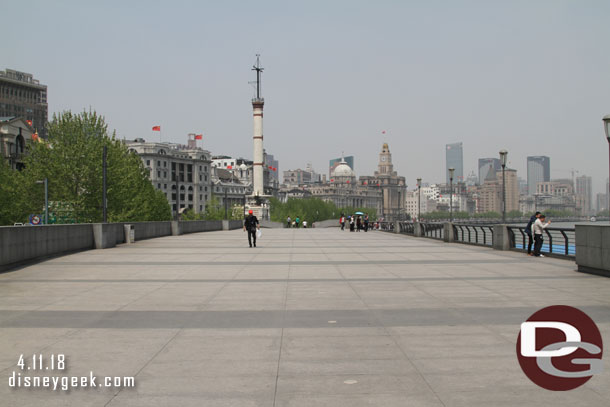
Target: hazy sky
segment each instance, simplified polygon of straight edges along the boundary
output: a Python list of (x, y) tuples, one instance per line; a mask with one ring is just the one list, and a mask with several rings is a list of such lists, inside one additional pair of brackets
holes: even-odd
[(92, 108), (103, 114), (120, 137), (158, 139), (150, 127), (161, 124), (163, 139), (184, 143), (189, 132), (204, 133), (204, 147), (213, 153), (252, 157), (251, 67), (258, 52), (265, 70), (263, 76), (265, 148), (280, 160), (280, 170), (303, 167), (310, 161), (319, 172), (327, 172), (328, 159), (344, 154), (355, 156), (355, 171), (360, 175), (373, 173), (383, 141), (388, 141), (396, 169), (413, 188), (418, 176), (429, 182), (444, 182), (445, 143), (463, 141), (465, 174), (476, 169), (478, 157), (496, 157), (502, 147), (509, 151), (509, 165), (526, 179), (526, 155), (550, 155), (552, 177), (570, 177), (571, 168), (593, 177), (594, 191), (601, 191), (608, 174), (608, 148), (600, 119), (610, 111), (610, 1), (504, 1), (217, 1), (2, 1), (0, 69), (9, 68), (29, 72), (49, 87), (49, 113)]

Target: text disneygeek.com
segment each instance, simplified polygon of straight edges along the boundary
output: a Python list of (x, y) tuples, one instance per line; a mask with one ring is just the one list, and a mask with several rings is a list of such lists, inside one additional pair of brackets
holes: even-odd
[(29, 356), (22, 355), (18, 358), (17, 367), (24, 373), (17, 371), (13, 371), (8, 380), (8, 384), (10, 388), (38, 388), (49, 389), (55, 391), (67, 391), (77, 388), (131, 388), (135, 387), (135, 378), (132, 376), (109, 376), (97, 377), (91, 370), (87, 376), (64, 376), (40, 375), (42, 372), (65, 371), (67, 362), (64, 354), (53, 354), (45, 357), (41, 354), (36, 354)]

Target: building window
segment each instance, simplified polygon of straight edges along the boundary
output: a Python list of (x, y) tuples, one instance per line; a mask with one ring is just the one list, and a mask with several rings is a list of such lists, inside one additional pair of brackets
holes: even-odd
[(159, 182), (158, 187), (158, 189), (161, 189), (161, 185)]
[(161, 176), (161, 172), (159, 171), (157, 171), (157, 177), (160, 178)]
[(167, 184), (164, 184), (164, 189), (168, 188), (167, 187)]
[(161, 166), (161, 162), (159, 161), (157, 161), (157, 166), (161, 167), (159, 166)]
[(146, 163), (147, 166), (150, 166), (150, 160), (147, 160)]

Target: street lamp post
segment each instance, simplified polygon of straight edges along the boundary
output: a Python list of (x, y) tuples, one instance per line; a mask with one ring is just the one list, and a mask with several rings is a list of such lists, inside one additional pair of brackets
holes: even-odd
[(506, 221), (506, 197), (505, 174), (505, 169), (507, 160), (507, 156), (508, 152), (504, 149), (499, 152), (500, 156), (501, 163), (502, 169), (502, 215), (503, 223), (507, 222)]
[(48, 223), (48, 206), (49, 208), (48, 201), (48, 178), (44, 178), (44, 180), (36, 181), (37, 184), (44, 184), (45, 200), (45, 211), (44, 224), (47, 225)]
[[(604, 129), (606, 132), (606, 140), (608, 140), (608, 155), (609, 159), (608, 163), (609, 163), (608, 171), (610, 174), (610, 114), (606, 114), (602, 120), (604, 121)], [(606, 209), (608, 210), (608, 214), (610, 214), (610, 191), (606, 191)], [(608, 182), (610, 182), (610, 178), (608, 178)]]
[(449, 171), (450, 179), (450, 222), (454, 221), (453, 220), (453, 196), (453, 192), (452, 185), (455, 168), (449, 168), (448, 171)]
[(421, 212), (420, 214), (421, 208), (421, 184), (422, 178), (417, 178), (418, 192), (418, 210), (417, 221), (420, 222), (420, 218)]
[(103, 220), (103, 224), (107, 222), (107, 146), (103, 146), (103, 155), (102, 159), (103, 163), (102, 174), (103, 187), (102, 196)]

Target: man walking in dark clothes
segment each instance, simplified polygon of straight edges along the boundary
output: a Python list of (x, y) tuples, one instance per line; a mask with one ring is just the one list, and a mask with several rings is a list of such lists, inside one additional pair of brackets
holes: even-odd
[(247, 231), (248, 235), (248, 240), (250, 247), (256, 247), (256, 233), (260, 226), (257, 217), (253, 215), (253, 210), (249, 210), (249, 215), (245, 219), (243, 231)]

